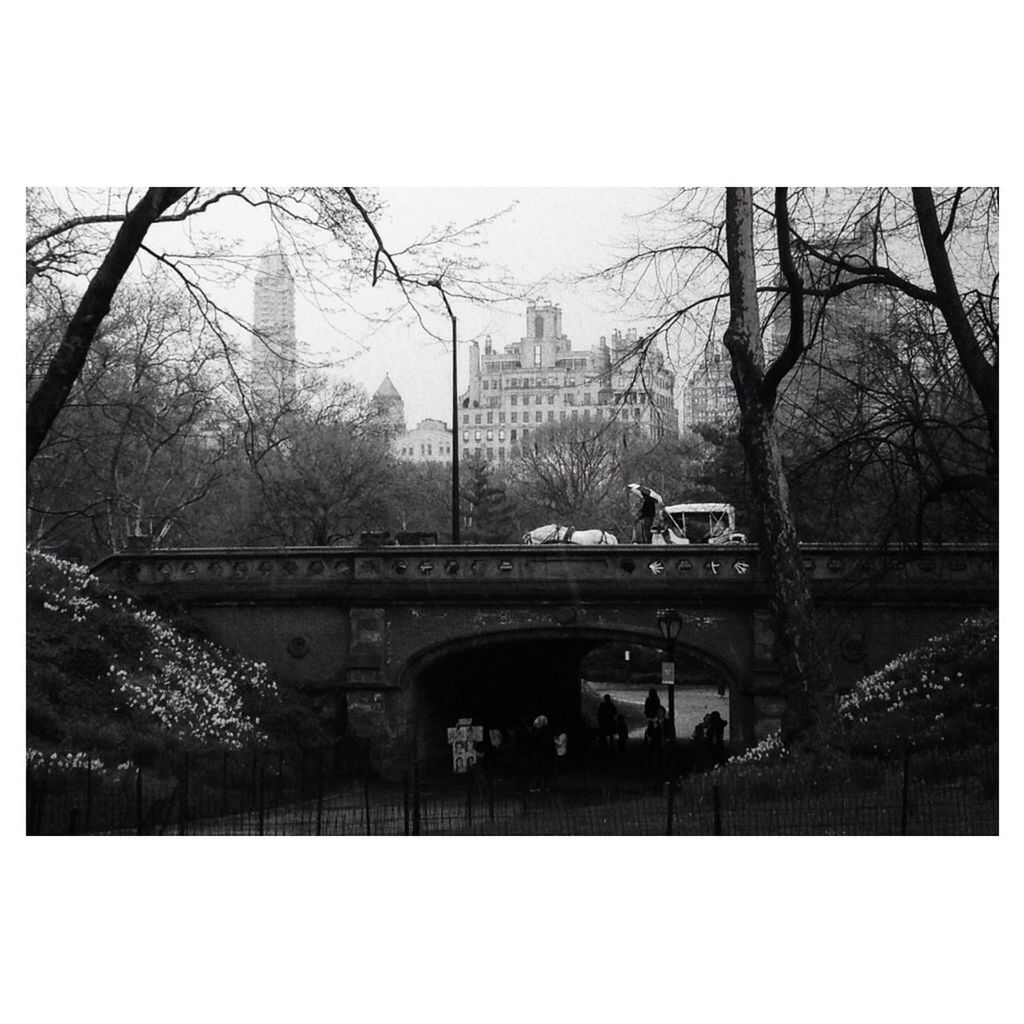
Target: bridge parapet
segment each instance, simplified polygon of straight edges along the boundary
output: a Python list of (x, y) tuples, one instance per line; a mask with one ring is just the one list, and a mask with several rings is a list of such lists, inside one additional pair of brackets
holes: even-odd
[[(688, 593), (762, 594), (766, 585), (767, 561), (756, 545), (727, 545), (578, 547), (571, 545), (463, 545), (371, 548), (171, 549), (111, 556), (93, 569), (102, 578), (135, 589), (190, 597), (254, 599), (261, 597), (324, 594), (381, 600), (465, 598), (470, 592), (499, 598), (504, 594), (562, 592), (567, 586), (580, 595), (591, 589), (608, 589), (650, 597), (662, 592), (666, 599)], [(854, 545), (804, 545), (804, 565), (813, 590), (822, 594), (906, 590), (923, 594), (947, 592), (994, 593), (998, 585), (998, 559), (995, 547), (962, 545), (886, 551)]]

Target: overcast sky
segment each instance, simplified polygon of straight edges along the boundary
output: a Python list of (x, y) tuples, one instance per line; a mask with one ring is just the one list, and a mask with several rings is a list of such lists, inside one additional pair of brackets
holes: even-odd
[[(388, 247), (396, 252), (445, 224), (463, 225), (501, 213), (482, 230), (481, 245), (472, 255), (505, 271), (531, 297), (543, 297), (562, 306), (564, 331), (578, 348), (590, 347), (603, 334), (641, 324), (642, 309), (635, 304), (625, 306), (609, 287), (599, 282), (578, 282), (580, 276), (611, 263), (637, 233), (638, 217), (656, 207), (666, 190), (655, 188), (386, 188), (378, 190), (387, 207), (377, 224)], [(387, 373), (403, 396), (409, 427), (427, 416), (451, 422), (451, 360), (449, 343), (436, 340), (410, 316), (380, 326), (336, 307), (328, 310), (293, 264), (296, 280), (296, 323), (298, 340), (315, 355), (342, 362), (337, 372), (363, 385), (372, 395)], [(464, 301), (453, 304), (459, 331), (459, 386), (462, 391), (468, 381), (468, 341), (490, 334), (498, 350), (524, 334), (525, 301), (484, 307)], [(270, 221), (242, 204), (226, 204), (206, 217), (204, 228), (230, 238), (238, 251), (252, 254), (275, 242)], [(371, 312), (401, 299), (394, 285), (386, 283), (350, 295), (353, 308)], [(252, 283), (241, 281), (230, 294), (230, 306), (247, 318), (252, 316)], [(448, 322), (435, 319), (430, 325), (446, 339), (451, 335)]]

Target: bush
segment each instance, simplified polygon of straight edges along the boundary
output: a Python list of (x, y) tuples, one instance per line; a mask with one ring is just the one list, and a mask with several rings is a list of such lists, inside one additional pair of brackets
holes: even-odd
[(28, 552), (28, 648), (27, 719), (30, 764), (71, 765), (83, 750), (102, 752), (107, 762), (156, 764), (163, 756), (186, 749), (233, 748), (264, 742), (268, 737), (260, 727), (260, 713), (276, 703), (277, 690), (265, 667), (226, 652), (202, 637), (190, 622), (186, 627), (116, 591), (104, 587), (82, 567), (44, 554)]

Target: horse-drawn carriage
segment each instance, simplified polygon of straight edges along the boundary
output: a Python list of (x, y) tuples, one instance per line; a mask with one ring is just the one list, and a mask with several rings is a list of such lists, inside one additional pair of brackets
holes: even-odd
[(660, 519), (652, 528), (652, 543), (656, 545), (683, 545), (695, 543), (720, 544), (725, 543), (746, 543), (746, 535), (736, 531), (734, 506), (723, 503), (684, 503), (664, 506)]

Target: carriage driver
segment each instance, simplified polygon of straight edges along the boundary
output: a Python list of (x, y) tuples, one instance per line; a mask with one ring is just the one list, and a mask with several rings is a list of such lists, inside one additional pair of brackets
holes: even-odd
[(663, 500), (661, 495), (649, 488), (636, 483), (629, 483), (628, 489), (632, 495), (641, 500), (633, 527), (632, 536), (632, 543), (652, 544), (652, 526), (655, 517), (663, 506)]

